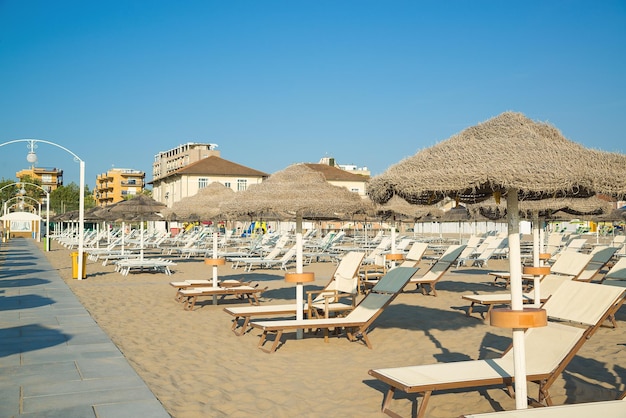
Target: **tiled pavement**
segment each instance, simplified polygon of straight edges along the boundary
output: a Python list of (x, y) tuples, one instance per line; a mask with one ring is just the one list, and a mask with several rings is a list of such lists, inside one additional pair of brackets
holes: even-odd
[(92, 318), (31, 239), (19, 238), (0, 244), (0, 417), (71, 417), (121, 418), (126, 417), (165, 418), (170, 416), (118, 349)]

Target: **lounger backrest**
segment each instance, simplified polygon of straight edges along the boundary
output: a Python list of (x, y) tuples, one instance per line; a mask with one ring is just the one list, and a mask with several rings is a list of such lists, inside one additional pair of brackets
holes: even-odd
[(415, 242), (413, 244), (408, 252), (405, 257), (406, 260), (418, 261), (421, 259), (428, 247), (428, 243), (420, 242)]
[(551, 267), (551, 273), (572, 276), (576, 277), (582, 272), (585, 267), (591, 260), (593, 256), (589, 254), (584, 254), (573, 251), (564, 251)]
[(280, 253), (282, 249), (282, 247), (274, 247), (267, 255), (263, 257), (266, 260), (274, 260)]
[(550, 318), (574, 322), (591, 326), (595, 325), (604, 318), (603, 317), (610, 308), (614, 306), (617, 301), (624, 296), (626, 289), (619, 287), (607, 286), (599, 284), (571, 281), (572, 280), (562, 283), (558, 290), (554, 292), (549, 300), (543, 306)]
[(560, 249), (560, 248), (563, 244), (563, 240), (564, 236), (562, 233), (551, 233), (548, 238), (547, 246), (546, 251), (552, 254), (553, 254)]
[(289, 261), (296, 253), (296, 246), (294, 245), (281, 257), (280, 261), (285, 262)]
[(396, 250), (404, 251), (411, 244), (412, 240), (412, 238), (404, 238), (400, 240), (400, 241), (396, 246)]
[(572, 239), (568, 244), (566, 248), (566, 250), (571, 250), (578, 251), (583, 248), (586, 243), (587, 243), (587, 239), (583, 238), (578, 238), (576, 239)]
[(471, 235), (466, 244), (467, 248), (476, 248), (480, 243), (483, 239), (482, 237), (475, 235)]
[(387, 303), (391, 301), (396, 296), (393, 294), (382, 294), (370, 292), (346, 317), (346, 320), (353, 322), (365, 323), (372, 319), (376, 314), (378, 312), (385, 307)]
[(604, 278), (606, 279), (621, 280), (626, 280), (626, 257), (621, 257), (618, 261), (607, 273)]
[[(524, 336), (526, 360), (526, 369), (527, 375), (549, 374), (556, 370), (562, 362), (575, 347), (584, 334), (585, 329), (552, 322), (549, 322), (547, 326), (536, 328), (531, 328), (525, 331)], [(503, 365), (506, 370), (514, 370), (514, 361), (513, 350), (508, 350), (498, 362)]]
[(352, 251), (343, 256), (333, 276), (332, 288), (337, 291), (343, 293), (356, 294), (358, 283), (358, 277), (357, 273), (360, 265), (366, 253)]
[(599, 271), (613, 256), (617, 250), (617, 247), (598, 246), (591, 252), (592, 258), (591, 260), (580, 274), (576, 278), (577, 280), (582, 281), (590, 281)]
[(372, 254), (379, 254), (388, 249), (391, 245), (391, 238), (389, 237), (383, 237), (380, 242), (375, 248), (372, 252)]
[(400, 292), (406, 285), (412, 276), (417, 272), (417, 268), (407, 267), (397, 267), (388, 271), (376, 284), (372, 289), (370, 293), (367, 297), (372, 293), (385, 293), (394, 294)]
[(465, 249), (466, 245), (451, 245), (442, 255), (439, 259), (438, 261), (447, 262), (451, 264), (452, 263), (458, 258), (461, 252)]
[[(572, 276), (568, 276), (555, 274), (549, 274), (541, 279), (540, 286), (540, 296), (543, 301), (548, 297), (552, 295), (564, 282), (572, 280)], [(531, 290), (531, 291), (525, 294), (529, 297), (534, 297), (534, 291)]]

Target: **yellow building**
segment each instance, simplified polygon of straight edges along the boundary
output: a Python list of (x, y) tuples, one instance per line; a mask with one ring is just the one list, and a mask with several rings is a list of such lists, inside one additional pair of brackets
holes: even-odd
[(59, 169), (55, 168), (31, 167), (31, 168), (22, 170), (16, 173), (16, 176), (19, 181), (26, 181), (27, 176), (32, 180), (36, 180), (40, 182), (42, 188), (43, 188), (50, 192), (63, 185), (63, 171)]
[(145, 172), (132, 169), (124, 169), (116, 168), (110, 170), (106, 173), (98, 175), (96, 181), (96, 185), (94, 189), (94, 200), (97, 206), (105, 206), (119, 202), (137, 194), (141, 194), (145, 185)]

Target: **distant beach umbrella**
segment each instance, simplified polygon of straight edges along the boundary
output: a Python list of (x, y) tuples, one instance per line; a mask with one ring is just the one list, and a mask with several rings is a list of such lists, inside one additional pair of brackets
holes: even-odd
[[(506, 112), (485, 122), (471, 127), (390, 167), (382, 174), (370, 180), (368, 194), (374, 202), (383, 203), (397, 195), (412, 203), (433, 204), (449, 197), (463, 203), (478, 203), (492, 196), (497, 200), (506, 198), (509, 235), (509, 257), (511, 278), (512, 311), (523, 311), (519, 227), (519, 201), (547, 199), (558, 197), (587, 198), (599, 193), (626, 196), (626, 155), (591, 150), (566, 139), (556, 128), (546, 123), (536, 122), (519, 113)], [(513, 331), (513, 346), (515, 361), (515, 378), (516, 409), (527, 408), (527, 393), (523, 329), (516, 327)]]
[(117, 203), (109, 208), (108, 212), (114, 216), (118, 216), (120, 220), (134, 222), (140, 222), (140, 259), (144, 258), (144, 244), (143, 221), (160, 220), (164, 218), (159, 214), (166, 206), (166, 205), (156, 201), (152, 198), (146, 195), (140, 194), (133, 198)]
[(165, 218), (169, 220), (186, 221), (215, 221), (225, 219), (221, 206), (223, 204), (234, 198), (236, 193), (231, 189), (218, 182), (211, 182), (208, 186), (201, 189), (193, 196), (186, 197), (173, 204), (171, 208), (163, 209), (162, 213)]

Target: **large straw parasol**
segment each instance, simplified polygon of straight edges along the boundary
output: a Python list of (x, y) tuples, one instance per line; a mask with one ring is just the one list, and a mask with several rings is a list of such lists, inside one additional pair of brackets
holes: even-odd
[(201, 189), (195, 195), (184, 198), (178, 202), (174, 203), (171, 208), (163, 209), (162, 214), (166, 219), (187, 220), (216, 220), (223, 216), (219, 206), (235, 197), (235, 192), (231, 189), (218, 182), (211, 182), (208, 186)]
[[(260, 184), (252, 185), (245, 191), (236, 193), (236, 197), (221, 208), (235, 216), (250, 216), (265, 217), (280, 213), (296, 221), (296, 275), (301, 275), (303, 271), (302, 238), (302, 219), (338, 219), (351, 213), (355, 213), (365, 208), (364, 199), (343, 187), (335, 186), (328, 183), (322, 174), (308, 167), (304, 164), (294, 164), (272, 175)], [(296, 282), (296, 302), (298, 306), (303, 306), (303, 293), (302, 282)], [(302, 319), (302, 309), (297, 309), (297, 319)]]
[(119, 219), (126, 221), (140, 221), (140, 259), (143, 259), (144, 254), (143, 235), (143, 222), (149, 220), (159, 220), (163, 219), (159, 212), (166, 207), (166, 205), (156, 201), (152, 197), (141, 194), (133, 198), (117, 203), (109, 208), (108, 213), (119, 216)]
[[(523, 311), (519, 227), (519, 201), (562, 197), (585, 198), (597, 192), (612, 195), (626, 195), (626, 156), (588, 149), (564, 138), (558, 130), (549, 124), (536, 122), (519, 113), (506, 112), (494, 118), (465, 130), (390, 167), (386, 172), (370, 181), (368, 193), (374, 201), (382, 203), (397, 195), (412, 203), (434, 204), (447, 196), (462, 202), (475, 203), (494, 195), (496, 200), (506, 196), (509, 237), (509, 256), (511, 277), (512, 313)], [(519, 325), (513, 328), (513, 346), (515, 362), (515, 378), (516, 409), (527, 408), (527, 393), (523, 328)]]

